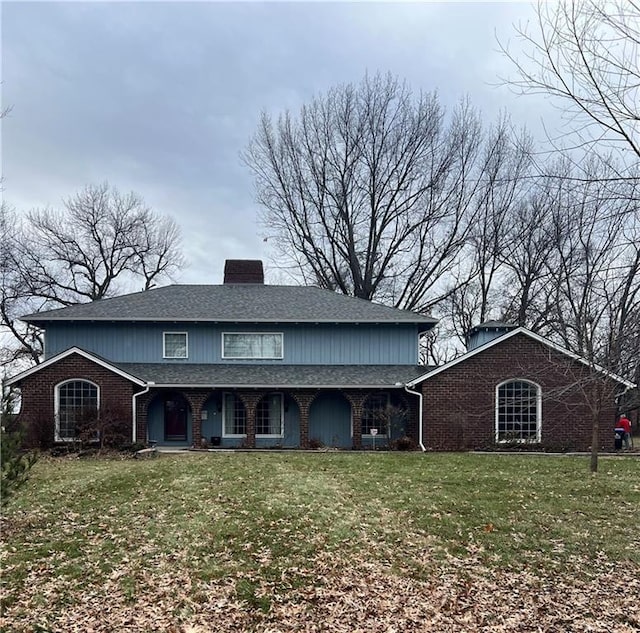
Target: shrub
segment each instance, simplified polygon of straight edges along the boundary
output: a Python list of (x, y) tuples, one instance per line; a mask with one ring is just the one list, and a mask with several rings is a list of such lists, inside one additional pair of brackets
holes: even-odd
[(399, 451), (411, 451), (416, 449), (416, 444), (414, 440), (409, 436), (403, 435), (392, 443), (392, 448)]
[(33, 452), (25, 452), (21, 450), (21, 438), (18, 432), (10, 433), (5, 431), (3, 426), (0, 435), (0, 457), (1, 465), (0, 498), (2, 506), (5, 506), (11, 498), (28, 480), (31, 468), (37, 460), (37, 453)]

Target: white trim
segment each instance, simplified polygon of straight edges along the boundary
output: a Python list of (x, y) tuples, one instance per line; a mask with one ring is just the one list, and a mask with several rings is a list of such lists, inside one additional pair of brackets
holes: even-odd
[(435, 376), (472, 357), (519, 334), (522, 334), (540, 343), (574, 359), (629, 388), (635, 388), (635, 384), (617, 375), (594, 363), (591, 363), (582, 357), (523, 327), (518, 328), (494, 339), (466, 353), (458, 358), (435, 369), (405, 384), (413, 386)]
[(147, 394), (154, 383), (151, 382), (146, 385), (145, 389), (139, 392), (133, 394), (132, 399), (132, 443), (136, 443), (138, 438), (137, 437), (137, 398), (142, 395)]
[[(163, 331), (163, 359), (188, 359), (189, 353), (188, 336), (188, 332), (184, 331)], [(184, 335), (185, 339), (185, 356), (167, 356), (166, 349), (166, 335)]]
[(513, 440), (499, 439), (499, 431), (498, 427), (499, 419), (499, 388), (513, 382), (523, 382), (535, 386), (536, 390), (536, 443), (540, 443), (542, 438), (542, 390), (541, 385), (527, 378), (513, 377), (503, 381), (496, 385), (494, 405), (495, 415), (494, 437), (496, 443), (527, 443), (526, 439)]
[[(23, 322), (43, 323), (80, 322), (140, 322), (163, 323), (214, 323), (235, 324), (239, 322), (237, 318), (219, 318), (211, 319), (200, 317), (195, 318), (182, 316), (162, 317), (117, 318), (113, 316), (103, 317), (92, 316), (88, 317), (40, 317), (46, 313), (35, 313), (21, 318)], [(359, 324), (404, 325), (429, 325), (434, 326), (439, 321), (426, 316), (422, 321), (417, 314), (415, 319), (410, 320), (382, 319), (378, 318), (372, 319), (365, 318), (351, 319), (294, 318), (276, 318), (266, 319), (252, 318), (244, 322), (254, 324), (278, 324), (282, 323), (301, 324)]]
[(325, 389), (329, 390), (350, 389), (373, 389), (377, 390), (398, 389), (397, 383), (387, 385), (345, 384), (331, 384), (327, 385), (321, 384), (265, 384), (243, 383), (236, 384), (188, 383), (155, 383), (149, 382), (154, 386), (160, 388), (171, 388), (175, 389), (194, 388), (202, 388), (223, 390), (236, 389), (268, 389), (274, 391), (285, 389)]
[(96, 407), (99, 412), (100, 405), (100, 386), (91, 380), (84, 378), (67, 378), (54, 385), (54, 442), (70, 442), (75, 441), (76, 438), (62, 437), (60, 433), (59, 405), (60, 403), (59, 389), (66, 384), (72, 382), (84, 382), (90, 384), (95, 387), (97, 392), (96, 399)]
[(72, 347), (26, 370), (7, 380), (5, 384), (8, 386), (22, 380), (27, 377), (44, 369), (75, 353), (132, 382), (140, 386), (146, 386), (146, 382), (124, 371), (96, 356), (77, 347)]
[[(280, 360), (284, 359), (284, 332), (267, 332), (263, 331), (259, 332), (242, 331), (232, 332), (223, 331), (221, 334), (221, 360)], [(225, 355), (225, 336), (228, 335), (259, 335), (263, 336), (268, 335), (279, 335), (281, 342), (280, 344), (281, 352), (280, 356), (262, 356), (258, 357), (248, 356), (229, 356)]]
[(405, 383), (404, 388), (405, 392), (419, 396), (418, 397), (419, 402), (418, 407), (418, 429), (419, 445), (422, 451), (422, 452), (426, 452), (426, 448), (423, 442), (423, 396), (422, 392), (411, 390)]

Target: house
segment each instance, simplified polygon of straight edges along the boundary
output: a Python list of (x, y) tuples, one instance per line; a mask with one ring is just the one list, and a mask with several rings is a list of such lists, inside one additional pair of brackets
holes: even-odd
[[(600, 420), (602, 448), (613, 448), (614, 396), (633, 386), (527, 330), (496, 322), (484, 323), (470, 331), (468, 353), (438, 368), (418, 365), (420, 338), (436, 324), (433, 318), (312, 287), (265, 285), (261, 261), (227, 260), (223, 285), (175, 285), (24, 316), (46, 333), (44, 362), (10, 379), (7, 384), (21, 389), (20, 421), (28, 431), (28, 442), (45, 447), (75, 440), (82, 415), (92, 411), (118, 418), (128, 427), (132, 441), (179, 447), (208, 446), (262, 448), (328, 446), (342, 448), (382, 447), (406, 435), (423, 449), (450, 450), (486, 448), (504, 443), (529, 443), (552, 449), (587, 449), (590, 445), (593, 414)], [(605, 386), (607, 394), (595, 414), (584, 384)]]
[[(261, 261), (228, 260), (222, 285), (174, 285), (25, 316), (24, 320), (43, 329), (45, 337), (45, 361), (7, 381), (21, 390), (22, 404), (20, 418), (32, 444), (46, 446), (75, 439), (79, 415), (92, 410), (109, 410), (130, 421), (132, 441), (179, 447), (210, 445), (226, 447), (303, 447), (323, 445), (347, 448), (390, 442), (392, 433), (416, 435), (416, 400), (403, 386), (425, 372), (418, 364), (419, 338), (437, 322), (429, 317), (312, 287), (265, 285)], [(413, 412), (404, 428), (392, 428), (378, 414), (390, 404)]]
[(486, 449), (502, 445), (510, 446), (528, 444), (552, 451), (576, 450), (587, 451), (592, 446), (593, 421), (597, 420), (599, 449), (613, 450), (617, 400), (636, 385), (582, 358), (525, 328), (490, 320), (472, 328), (467, 337), (467, 353), (439, 367), (432, 368), (416, 379), (409, 382), (408, 387), (419, 390), (422, 398), (420, 427), (423, 431), (423, 443), (432, 450)]

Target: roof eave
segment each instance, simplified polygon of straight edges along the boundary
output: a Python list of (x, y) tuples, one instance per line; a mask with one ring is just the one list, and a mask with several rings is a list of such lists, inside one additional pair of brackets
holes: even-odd
[(6, 386), (15, 385), (31, 375), (40, 371), (54, 364), (75, 353), (134, 383), (139, 386), (146, 386), (146, 381), (135, 376), (104, 360), (103, 359), (77, 347), (71, 347), (40, 363), (6, 380)]
[(478, 354), (519, 334), (525, 335), (583, 364), (626, 387), (628, 389), (634, 389), (637, 385), (613, 373), (597, 364), (590, 362), (576, 354), (523, 327), (519, 327), (480, 346), (445, 364), (407, 383), (408, 386), (412, 387), (449, 369), (456, 365), (461, 363)]
[(293, 319), (263, 319), (255, 318), (249, 319), (227, 318), (199, 318), (165, 317), (81, 317), (35, 318), (39, 315), (27, 315), (19, 320), (36, 325), (57, 322), (121, 322), (125, 323), (132, 322), (142, 322), (173, 323), (179, 322), (192, 323), (271, 323), (275, 324), (284, 323), (296, 324), (300, 323), (345, 324), (391, 324), (414, 325), (428, 325), (430, 330), (439, 320), (429, 317), (423, 319), (405, 320), (400, 319), (320, 319), (316, 318), (310, 319), (305, 318)]
[(150, 381), (146, 384), (153, 388), (165, 388), (182, 389), (189, 388), (220, 389), (308, 389), (312, 388), (317, 389), (403, 389), (406, 383), (398, 384), (336, 384), (257, 384), (241, 383), (219, 384), (205, 383), (201, 384), (191, 383), (159, 383)]

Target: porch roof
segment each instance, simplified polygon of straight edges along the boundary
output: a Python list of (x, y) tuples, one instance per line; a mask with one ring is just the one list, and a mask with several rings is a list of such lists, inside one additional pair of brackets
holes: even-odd
[(156, 386), (224, 388), (238, 387), (267, 388), (343, 388), (347, 387), (360, 388), (366, 387), (379, 388), (400, 387), (424, 374), (429, 368), (424, 366), (390, 365), (358, 366), (348, 365), (287, 365), (263, 364), (257, 365), (235, 364), (165, 364), (113, 363), (119, 369)]

